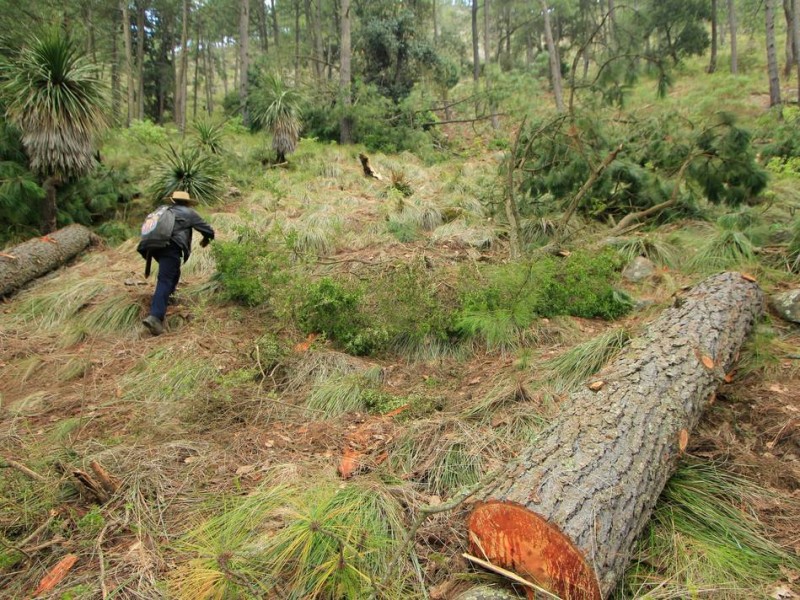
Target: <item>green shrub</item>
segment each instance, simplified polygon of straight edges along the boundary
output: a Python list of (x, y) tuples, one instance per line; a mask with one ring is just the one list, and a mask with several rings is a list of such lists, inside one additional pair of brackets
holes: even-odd
[(168, 136), (166, 130), (162, 126), (154, 124), (149, 119), (132, 121), (129, 127), (123, 133), (124, 137), (129, 141), (133, 141), (149, 148), (166, 145)]
[(615, 319), (629, 312), (633, 304), (630, 298), (612, 285), (623, 262), (619, 255), (610, 249), (599, 253), (575, 252), (565, 259), (548, 256), (539, 257), (528, 263), (516, 263), (485, 268), (486, 285), (463, 292), (461, 310), (456, 321), (456, 328), (465, 335), (482, 338), (491, 348), (502, 348), (516, 343), (524, 329), (538, 317), (550, 317), (568, 315), (589, 318)]
[(223, 297), (251, 306), (262, 304), (270, 297), (274, 287), (283, 284), (287, 279), (286, 268), (288, 264), (288, 255), (285, 248), (274, 242), (271, 235), (260, 233), (248, 228), (240, 228), (238, 240), (228, 242), (218, 241), (211, 246), (217, 266), (217, 278), (221, 284)]
[(323, 278), (309, 287), (304, 295), (304, 299), (298, 310), (298, 322), (305, 333), (323, 333), (330, 339), (336, 341), (349, 353), (356, 355), (364, 355), (371, 354), (387, 345), (389, 336), (384, 327), (375, 327), (368, 325), (368, 320), (361, 309), (362, 291), (348, 288), (329, 278)]

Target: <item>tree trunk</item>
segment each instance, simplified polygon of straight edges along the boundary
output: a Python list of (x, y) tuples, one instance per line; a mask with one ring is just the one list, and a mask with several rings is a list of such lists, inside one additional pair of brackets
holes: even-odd
[(491, 117), (490, 121), (493, 130), (499, 129), (499, 121), (495, 104), (492, 98), (492, 87), (491, 74), (489, 69), (490, 57), (490, 37), (489, 16), (490, 4), (489, 0), (484, 0), (483, 15), (484, 41), (484, 56), (485, 70), (484, 75), (489, 109)]
[(295, 47), (294, 62), (294, 74), (295, 84), (299, 83), (300, 55), (300, 0), (294, 0), (294, 7), (295, 11), (294, 16), (294, 34), (295, 38), (294, 43)]
[(50, 234), (47, 238), (35, 238), (21, 244), (5, 249), (0, 257), (0, 298), (9, 295), (27, 283), (62, 265), (86, 248), (96, 238), (89, 229), (81, 225), (74, 224)]
[(597, 599), (609, 597), (632, 555), (634, 543), (647, 523), (658, 498), (703, 411), (723, 377), (732, 367), (743, 341), (762, 311), (763, 297), (758, 285), (740, 273), (724, 273), (708, 278), (683, 298), (682, 306), (667, 310), (587, 387), (571, 395), (557, 419), (540, 439), (483, 492), (468, 521), (472, 552), (545, 588), (565, 599)]
[(350, 0), (341, 0), (340, 37), (340, 96), (344, 111), (340, 124), (340, 144), (348, 144), (352, 142), (352, 120), (348, 112), (352, 102), (351, 97), (351, 39)]
[(257, 5), (257, 22), (258, 32), (261, 50), (265, 55), (268, 51), (268, 33), (265, 0), (257, 0), (256, 7)]
[(277, 50), (279, 47), (279, 28), (277, 14), (275, 7), (275, 0), (271, 0), (270, 3), (271, 9), (272, 23), (273, 29), (274, 43), (276, 51), (276, 57), (279, 56)]
[(185, 132), (186, 120), (187, 92), (188, 48), (188, 31), (189, 9), (189, 0), (183, 0), (182, 5), (182, 20), (181, 47), (176, 85), (175, 116), (176, 123), (181, 133)]
[(136, 67), (137, 75), (136, 106), (135, 117), (140, 120), (144, 118), (144, 52), (145, 30), (145, 7), (140, 1), (137, 6), (137, 38)]
[(250, 123), (248, 105), (248, 80), (249, 58), (248, 54), (249, 40), (249, 0), (241, 0), (239, 28), (239, 43), (240, 57), (239, 62), (240, 66), (239, 91), (243, 125), (247, 128)]
[(212, 54), (212, 43), (207, 41), (205, 46), (204, 59), (205, 86), (206, 92), (207, 114), (212, 116), (213, 112), (214, 82), (214, 68), (215, 64), (213, 55)]
[(43, 234), (48, 234), (56, 230), (57, 226), (57, 188), (60, 183), (59, 177), (53, 176), (49, 176), (44, 182), (42, 186), (45, 192), (45, 196), (42, 208), (42, 227), (41, 229)]
[(715, 72), (717, 67), (718, 39), (718, 27), (717, 18), (718, 14), (717, 7), (717, 0), (711, 0), (711, 48), (709, 65), (707, 71), (710, 74)]
[(730, 72), (733, 74), (738, 74), (738, 62), (737, 39), (737, 24), (735, 4), (734, 0), (727, 0), (728, 16), (730, 35), (730, 51), (731, 55), (730, 64)]
[(194, 56), (193, 92), (193, 120), (197, 120), (198, 89), (199, 91), (199, 65), (201, 53), (201, 32), (200, 19), (197, 19), (196, 34), (194, 41), (194, 47), (195, 51)]
[(228, 94), (228, 82), (227, 71), (226, 50), (225, 46), (223, 41), (220, 53), (221, 76), (223, 84), (223, 92), (226, 97)]
[(478, 29), (477, 10), (478, 12), (478, 0), (472, 0), (471, 11), (471, 24), (472, 38), (473, 60), (473, 79), (475, 83), (479, 80), (480, 68), (479, 48)]
[(119, 60), (118, 47), (117, 43), (120, 21), (120, 9), (113, 10), (112, 23), (111, 50), (111, 108), (112, 122), (114, 126), (119, 125), (119, 116), (121, 99), (120, 94)]
[(554, 40), (548, 6), (546, 0), (540, 0), (541, 7), (543, 12), (545, 35), (548, 49), (551, 74), (551, 82), (558, 112), (564, 112), (564, 107), (560, 63), (556, 46)]
[(792, 5), (793, 0), (783, 0), (783, 11), (787, 27), (786, 28), (787, 34), (785, 40), (785, 61), (784, 76), (787, 80), (791, 77), (792, 68), (795, 63), (795, 54), (794, 43), (792, 33), (793, 12)]
[(433, 38), (434, 48), (438, 47), (438, 39), (439, 35), (438, 22), (438, 9), (436, 0), (432, 0), (432, 8), (433, 30)]
[(781, 104), (780, 84), (779, 77), (776, 50), (774, 23), (774, 0), (765, 0), (766, 30), (767, 55), (768, 63), (770, 98), (770, 107)]
[[(793, 36), (794, 47), (800, 51), (800, 0), (793, 0), (792, 38)], [(797, 102), (800, 106), (800, 55), (795, 63), (797, 70)]]
[(127, 88), (127, 113), (125, 125), (129, 127), (133, 117), (134, 105), (134, 87), (132, 49), (132, 44), (130, 26), (130, 17), (129, 13), (128, 0), (120, 0), (120, 8), (122, 12), (122, 19), (123, 35), (125, 54), (125, 65)]

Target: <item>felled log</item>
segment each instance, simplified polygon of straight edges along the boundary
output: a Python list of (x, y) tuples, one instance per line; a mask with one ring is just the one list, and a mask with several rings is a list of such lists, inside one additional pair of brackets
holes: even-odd
[(12, 293), (27, 283), (62, 265), (74, 257), (97, 239), (89, 229), (81, 225), (73, 224), (41, 238), (36, 238), (4, 250), (0, 255), (0, 298)]
[(384, 179), (382, 175), (373, 169), (369, 161), (369, 157), (366, 155), (360, 152), (359, 157), (362, 167), (365, 176), (377, 179), (382, 181)]
[(738, 356), (739, 349), (762, 309), (763, 295), (751, 276), (725, 272), (705, 280), (684, 297), (681, 305), (667, 310), (611, 364), (566, 402), (554, 424), (525, 452), (484, 490), (468, 520), (471, 552), (569, 600), (608, 598), (629, 561), (635, 541), (647, 522), (659, 496), (706, 405)]

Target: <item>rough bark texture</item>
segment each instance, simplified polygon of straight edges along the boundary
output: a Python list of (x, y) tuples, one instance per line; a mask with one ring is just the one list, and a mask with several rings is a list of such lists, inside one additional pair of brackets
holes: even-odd
[(735, 360), (741, 345), (762, 310), (763, 297), (756, 283), (739, 273), (723, 273), (705, 280), (683, 299), (681, 306), (667, 310), (609, 366), (588, 387), (572, 395), (556, 421), (536, 445), (520, 457), (484, 493), (469, 519), (471, 552), (548, 589), (565, 599), (596, 599), (608, 597), (628, 563), (636, 537), (640, 534), (685, 445), (687, 433), (696, 425), (709, 398)]
[(780, 83), (779, 79), (775, 37), (774, 16), (774, 0), (765, 0), (766, 36), (770, 99), (770, 107), (781, 104)]
[(0, 298), (12, 293), (30, 281), (62, 265), (85, 249), (96, 238), (89, 229), (80, 225), (70, 225), (51, 234), (45, 238), (36, 238), (4, 250), (0, 255)]

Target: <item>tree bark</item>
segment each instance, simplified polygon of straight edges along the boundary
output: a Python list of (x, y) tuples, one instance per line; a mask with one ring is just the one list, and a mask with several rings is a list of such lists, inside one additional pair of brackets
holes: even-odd
[(737, 38), (737, 22), (735, 4), (734, 0), (727, 0), (728, 16), (728, 21), (730, 33), (730, 50), (731, 54), (730, 65), (730, 72), (733, 74), (738, 74), (738, 61)]
[(181, 133), (185, 131), (186, 122), (187, 90), (188, 50), (188, 31), (189, 9), (189, 0), (183, 0), (182, 5), (182, 17), (181, 46), (176, 83), (175, 116), (176, 123)]
[(61, 182), (59, 178), (51, 175), (45, 179), (42, 185), (45, 192), (45, 198), (42, 207), (42, 234), (48, 234), (56, 230), (57, 226), (57, 187)]
[(348, 144), (352, 142), (352, 119), (348, 113), (349, 108), (352, 104), (351, 91), (351, 39), (350, 0), (341, 0), (340, 37), (340, 96), (344, 111), (340, 124), (340, 144)]
[(273, 31), (275, 50), (276, 48), (276, 57), (280, 55), (277, 51), (279, 47), (279, 28), (277, 14), (275, 6), (275, 0), (270, 0), (271, 11)]
[(710, 74), (715, 72), (717, 67), (718, 41), (718, 19), (717, 0), (711, 0), (711, 48), (709, 65), (707, 71)]
[(206, 100), (207, 114), (212, 116), (213, 112), (214, 82), (214, 72), (215, 62), (212, 53), (212, 43), (206, 40), (204, 56), (204, 70), (205, 78)]
[(259, 38), (261, 50), (265, 55), (268, 51), (268, 33), (265, 0), (257, 0), (256, 7), (257, 5), (257, 22)]
[(540, 437), (539, 441), (488, 486), (468, 519), (472, 552), (568, 600), (608, 598), (631, 557), (634, 543), (649, 519), (652, 510), (706, 404), (735, 361), (742, 343), (762, 311), (763, 295), (753, 279), (738, 273), (721, 273), (705, 280), (684, 298), (681, 306), (668, 309), (587, 387), (573, 394), (552, 426)]
[(128, 0), (120, 0), (120, 7), (122, 14), (122, 19), (123, 35), (125, 54), (125, 65), (127, 88), (127, 113), (125, 125), (129, 127), (133, 117), (134, 105), (134, 84), (132, 58), (132, 46), (130, 26), (130, 18)]
[(121, 102), (120, 93), (119, 60), (117, 39), (118, 39), (117, 33), (119, 33), (120, 13), (119, 8), (112, 10), (111, 60), (111, 104), (112, 122), (115, 127), (119, 124), (120, 100)]
[(248, 105), (247, 107), (248, 93), (248, 80), (249, 58), (248, 52), (249, 42), (249, 0), (241, 0), (239, 28), (240, 71), (239, 84), (239, 91), (243, 125), (247, 128), (250, 123)]
[(558, 112), (564, 112), (564, 107), (560, 64), (552, 30), (549, 9), (546, 0), (540, 0), (540, 4), (543, 12), (545, 36), (548, 49), (551, 74), (551, 83)]
[(472, 38), (473, 60), (473, 79), (475, 83), (479, 80), (480, 66), (479, 50), (478, 27), (477, 17), (478, 5), (478, 0), (472, 0), (471, 11), (471, 26)]
[(74, 224), (50, 234), (47, 238), (35, 238), (21, 244), (5, 249), (0, 257), (0, 298), (9, 295), (27, 283), (62, 265), (85, 249), (96, 238), (89, 229), (81, 225)]
[[(793, 0), (792, 36), (795, 49), (798, 49), (798, 53), (800, 53), (800, 0)], [(795, 64), (797, 71), (797, 101), (800, 106), (800, 56), (798, 56)]]
[(135, 117), (140, 120), (144, 118), (144, 52), (145, 30), (145, 6), (140, 1), (137, 6), (137, 36), (136, 67), (137, 75), (136, 106)]
[(791, 75), (792, 69), (795, 63), (795, 54), (794, 41), (792, 35), (793, 10), (792, 6), (793, 0), (783, 0), (782, 4), (786, 25), (787, 34), (785, 40), (785, 58), (784, 77), (788, 80)]
[(766, 36), (770, 99), (770, 107), (781, 104), (780, 84), (776, 51), (776, 47), (774, 25), (774, 0), (765, 0), (766, 30)]

